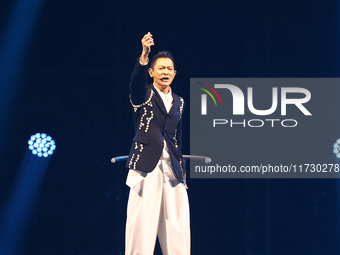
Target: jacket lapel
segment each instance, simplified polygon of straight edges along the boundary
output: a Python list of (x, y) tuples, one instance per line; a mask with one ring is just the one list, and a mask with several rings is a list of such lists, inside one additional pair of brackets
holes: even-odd
[(156, 103), (158, 108), (162, 111), (163, 114), (167, 114), (167, 112), (163, 101), (157, 90), (154, 87), (152, 83), (150, 86), (150, 88), (154, 91), (155, 95), (155, 99), (156, 97), (155, 103)]
[(173, 103), (171, 108), (169, 112), (170, 115), (173, 111), (178, 111), (176, 110), (180, 107), (181, 103), (179, 96), (178, 96), (175, 94), (171, 92), (173, 97)]

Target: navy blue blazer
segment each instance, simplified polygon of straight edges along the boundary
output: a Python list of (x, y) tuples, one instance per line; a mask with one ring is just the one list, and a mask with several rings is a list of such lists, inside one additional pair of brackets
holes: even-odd
[(181, 151), (182, 143), (182, 117), (184, 106), (184, 100), (173, 92), (173, 104), (168, 114), (165, 106), (159, 94), (152, 84), (148, 85), (147, 81), (148, 73), (148, 65), (142, 66), (138, 59), (132, 73), (130, 83), (130, 100), (133, 110), (133, 118), (135, 130), (135, 134), (126, 165), (126, 167), (148, 173), (152, 171), (156, 166), (162, 154), (165, 139), (167, 144), (170, 156), (174, 174), (179, 181), (183, 182), (185, 174), (185, 170), (184, 163)]

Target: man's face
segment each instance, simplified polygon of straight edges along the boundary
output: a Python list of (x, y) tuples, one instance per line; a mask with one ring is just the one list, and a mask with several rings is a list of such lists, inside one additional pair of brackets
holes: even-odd
[(176, 74), (176, 70), (174, 69), (174, 65), (171, 59), (169, 58), (158, 58), (155, 63), (153, 68), (149, 68), (149, 73), (152, 78), (153, 78), (155, 86), (164, 88), (170, 86)]

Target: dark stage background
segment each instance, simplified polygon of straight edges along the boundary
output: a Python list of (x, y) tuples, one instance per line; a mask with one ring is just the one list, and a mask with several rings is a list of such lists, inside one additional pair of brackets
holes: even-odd
[[(1, 62), (0, 91), (1, 124), (0, 129), (0, 222), (12, 221), (11, 215), (23, 210), (20, 206), (11, 209), (7, 206), (15, 181), (21, 173), (20, 166), (26, 152), (28, 138), (37, 132), (46, 132), (54, 138), (57, 148), (51, 159), (38, 191), (34, 193), (35, 204), (26, 213), (28, 226), (19, 245), (23, 255), (89, 255), (124, 254), (124, 237), (125, 217), (128, 189), (125, 185), (126, 171), (124, 163), (110, 164), (111, 157), (128, 153), (133, 133), (133, 127), (128, 96), (128, 82), (135, 60), (141, 52), (140, 38), (149, 31), (154, 35), (155, 43), (152, 53), (165, 49), (172, 51), (176, 59), (178, 74), (173, 85), (173, 90), (187, 101), (184, 116), (184, 153), (189, 154), (189, 77), (339, 77), (340, 58), (339, 45), (339, 2), (314, 0), (286, 1), (252, 0), (224, 1), (168, 1), (74, 0), (42, 1), (31, 26), (22, 30), (16, 26), (10, 43), (18, 57), (4, 54), (6, 38), (10, 21), (18, 2), (31, 2), (28, 0), (13, 0), (0, 3)], [(273, 255), (339, 255), (339, 184), (337, 180), (284, 180), (218, 179), (208, 180), (188, 179), (191, 212), (192, 254)], [(33, 4), (28, 4), (17, 19), (22, 19), (24, 24)], [(28, 33), (27, 38), (19, 37), (23, 33)], [(161, 254), (158, 246), (155, 254)]]

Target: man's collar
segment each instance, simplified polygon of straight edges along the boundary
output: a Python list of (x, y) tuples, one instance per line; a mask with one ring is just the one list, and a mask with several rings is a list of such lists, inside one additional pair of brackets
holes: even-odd
[(163, 94), (165, 96), (171, 95), (172, 91), (171, 87), (169, 86), (170, 89), (168, 93), (166, 94), (157, 88), (157, 87), (153, 82), (153, 86), (161, 96)]

